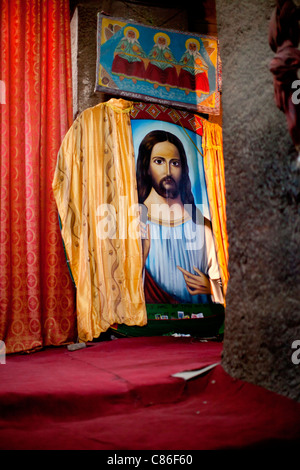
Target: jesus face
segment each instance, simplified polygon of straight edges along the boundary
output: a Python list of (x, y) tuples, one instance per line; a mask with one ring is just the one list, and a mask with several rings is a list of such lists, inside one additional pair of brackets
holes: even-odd
[(182, 166), (179, 152), (176, 146), (168, 141), (160, 142), (154, 145), (151, 154), (148, 173), (152, 180), (153, 188), (161, 197), (174, 199), (179, 195), (182, 172)]

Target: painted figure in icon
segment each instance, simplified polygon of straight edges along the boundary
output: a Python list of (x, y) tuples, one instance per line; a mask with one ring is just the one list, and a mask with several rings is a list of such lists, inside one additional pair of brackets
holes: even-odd
[(135, 84), (138, 79), (145, 79), (145, 68), (146, 54), (143, 50), (138, 40), (139, 36), (139, 31), (133, 27), (129, 26), (124, 29), (124, 36), (117, 46), (114, 52), (114, 58), (112, 66), (112, 72), (118, 75), (121, 80), (128, 78), (132, 79)]
[(188, 164), (183, 144), (178, 137), (169, 132), (161, 130), (156, 130), (147, 134), (140, 144), (137, 163), (137, 175), (139, 203), (145, 205), (148, 211), (147, 238), (143, 240), (143, 252), (145, 267), (145, 292), (146, 300), (153, 303), (206, 303), (213, 302), (224, 303), (220, 275), (210, 221), (204, 217), (195, 205), (191, 187)]
[(148, 57), (149, 61), (146, 72), (146, 80), (154, 84), (154, 89), (161, 85), (165, 87), (169, 92), (170, 87), (178, 87), (178, 80), (177, 71), (174, 63), (176, 62), (170, 47), (170, 39), (168, 35), (162, 32), (155, 34), (154, 39), (155, 44), (150, 52)]
[(209, 84), (207, 72), (209, 67), (200, 53), (200, 44), (198, 40), (193, 38), (190, 38), (185, 42), (186, 50), (179, 62), (181, 68), (178, 79), (178, 87), (185, 90), (186, 95), (193, 90), (199, 97), (203, 94), (209, 94)]

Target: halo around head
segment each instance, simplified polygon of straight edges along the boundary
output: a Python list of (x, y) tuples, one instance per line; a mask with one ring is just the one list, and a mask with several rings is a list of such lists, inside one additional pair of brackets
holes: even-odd
[(192, 43), (196, 45), (197, 49), (198, 52), (200, 49), (200, 43), (197, 39), (193, 38), (190, 38), (186, 40), (185, 45), (186, 49), (188, 49), (189, 45), (190, 44)]
[(162, 32), (159, 32), (154, 35), (154, 42), (156, 43), (158, 41), (159, 37), (161, 37), (165, 38), (167, 45), (168, 47), (170, 43), (170, 39), (168, 35)]
[(124, 31), (124, 35), (126, 38), (128, 31), (133, 31), (135, 33), (136, 37), (137, 40), (139, 37), (139, 32), (136, 28), (132, 26), (129, 26), (125, 28)]

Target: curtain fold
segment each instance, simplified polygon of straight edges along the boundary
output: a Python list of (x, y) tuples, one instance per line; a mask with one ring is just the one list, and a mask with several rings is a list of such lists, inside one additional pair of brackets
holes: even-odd
[(7, 353), (28, 351), (50, 345), (60, 345), (74, 340), (76, 325), (74, 287), (68, 271), (59, 227), (57, 210), (52, 190), (52, 183), (58, 151), (62, 140), (72, 121), (72, 101), (69, 4), (68, 0), (0, 0), (0, 80), (4, 83), (5, 93), (0, 105), (1, 184), (0, 229), (0, 337), (5, 343)]
[(211, 217), (217, 255), (220, 269), (224, 295), (226, 294), (229, 277), (228, 266), (228, 241), (226, 221), (226, 199), (225, 176), (223, 152), (222, 128), (217, 124), (203, 120), (203, 131), (202, 142), (204, 162), (204, 166)]

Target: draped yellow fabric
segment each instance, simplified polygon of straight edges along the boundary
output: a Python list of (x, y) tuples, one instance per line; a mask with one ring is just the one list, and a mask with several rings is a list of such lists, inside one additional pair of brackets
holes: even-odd
[(203, 120), (203, 131), (202, 142), (206, 183), (211, 215), (212, 225), (215, 241), (216, 250), (220, 269), (223, 287), (224, 295), (226, 294), (229, 276), (228, 267), (228, 240), (226, 222), (226, 199), (225, 178), (223, 154), (222, 128), (217, 124)]
[(89, 341), (98, 336), (114, 323), (142, 326), (147, 323), (147, 319), (142, 276), (142, 252), (137, 213), (138, 202), (136, 182), (135, 164), (130, 119), (131, 103), (121, 99), (112, 99), (107, 102), (85, 110), (74, 122), (63, 140), (58, 156), (53, 183), (53, 190), (61, 221), (63, 241), (71, 270), (77, 290), (76, 296), (78, 333), (80, 341)]

